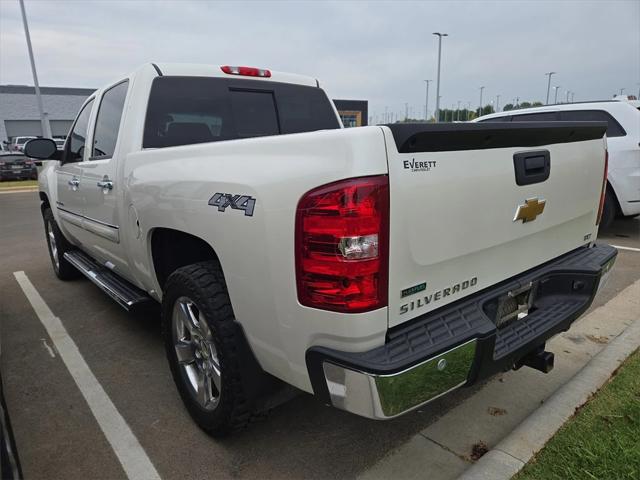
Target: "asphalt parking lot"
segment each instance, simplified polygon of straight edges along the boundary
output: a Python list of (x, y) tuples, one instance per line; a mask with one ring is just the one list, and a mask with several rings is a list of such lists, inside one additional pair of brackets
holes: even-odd
[[(2, 357), (2, 374), (7, 402), (25, 478), (125, 478), (125, 473), (39, 319), (15, 279), (13, 272), (23, 271), (53, 312), (61, 321), (94, 374), (139, 441), (162, 478), (225, 478), (236, 477), (269, 478), (334, 478), (354, 477), (433, 422), (441, 415), (473, 394), (479, 387), (458, 391), (412, 413), (389, 422), (374, 422), (324, 406), (305, 393), (274, 410), (269, 417), (237, 436), (223, 440), (212, 439), (199, 430), (191, 421), (176, 391), (167, 366), (160, 334), (159, 318), (155, 315), (135, 316), (125, 312), (88, 281), (84, 279), (63, 283), (54, 276), (47, 253), (37, 192), (0, 194), (0, 306)], [(611, 280), (592, 308), (603, 304), (640, 277), (640, 252), (632, 249), (640, 249), (640, 219), (616, 221), (610, 230), (602, 232), (599, 240), (629, 249), (621, 249)]]

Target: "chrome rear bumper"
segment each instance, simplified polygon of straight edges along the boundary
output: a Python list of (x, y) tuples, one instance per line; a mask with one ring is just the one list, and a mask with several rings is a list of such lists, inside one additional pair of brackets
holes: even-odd
[(465, 384), (468, 378), (475, 356), (477, 340), (474, 339), (403, 371), (389, 375), (377, 375), (354, 370), (329, 362), (324, 362), (323, 369), (332, 405), (338, 408), (366, 417), (376, 419), (389, 419), (400, 415), (418, 407)]

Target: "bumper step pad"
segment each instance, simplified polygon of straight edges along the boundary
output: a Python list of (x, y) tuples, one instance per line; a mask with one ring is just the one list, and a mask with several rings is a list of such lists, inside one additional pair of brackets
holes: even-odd
[[(536, 341), (544, 343), (546, 334), (559, 328), (564, 329), (588, 308), (595, 294), (600, 274), (604, 265), (617, 255), (616, 249), (608, 245), (597, 245), (591, 248), (582, 247), (552, 261), (470, 296), (393, 328), (388, 331), (386, 344), (366, 352), (342, 352), (322, 347), (312, 347), (307, 354), (308, 364), (318, 360), (330, 358), (335, 363), (380, 375), (391, 374), (398, 372), (473, 338), (491, 340), (483, 343), (492, 349), (488, 358), (503, 359)], [(542, 281), (538, 294), (540, 301), (534, 310), (527, 316), (499, 329), (484, 311), (484, 305), (533, 281)], [(573, 287), (575, 278), (585, 283), (581, 291), (575, 291)]]

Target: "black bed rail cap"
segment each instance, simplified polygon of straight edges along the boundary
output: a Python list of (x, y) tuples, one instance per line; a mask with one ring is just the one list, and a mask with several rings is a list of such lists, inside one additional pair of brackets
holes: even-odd
[(601, 138), (606, 134), (607, 122), (572, 122), (553, 121), (551, 122), (518, 122), (514, 123), (494, 122), (470, 123), (442, 123), (438, 124), (416, 123), (388, 124), (384, 125), (391, 130), (399, 153), (431, 152), (473, 150), (515, 147), (535, 147), (553, 144), (584, 141)]

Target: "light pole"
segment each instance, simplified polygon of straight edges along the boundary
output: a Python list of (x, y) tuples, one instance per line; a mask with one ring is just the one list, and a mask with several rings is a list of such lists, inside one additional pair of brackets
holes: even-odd
[(460, 105), (461, 101), (458, 101), (457, 104), (456, 116), (456, 120), (459, 121), (459, 119)]
[(572, 92), (571, 95), (571, 100), (572, 104), (574, 102), (574, 98), (575, 92)]
[(548, 76), (548, 83), (546, 99), (546, 103), (548, 106), (549, 102), (550, 86), (551, 81), (551, 77), (552, 75), (558, 73), (556, 72), (548, 72), (544, 74), (547, 76)]
[(566, 96), (566, 103), (569, 103), (569, 97), (571, 92), (568, 90), (567, 89)]
[(432, 34), (438, 36), (438, 53), (437, 76), (437, 86), (436, 99), (435, 120), (436, 124), (439, 120), (439, 116), (440, 94), (440, 83), (441, 61), (441, 52), (442, 38), (449, 35), (445, 33), (435, 32)]
[(467, 102), (467, 121), (471, 120), (470, 119), (470, 114), (471, 102), (469, 102), (471, 101)]
[(557, 104), (557, 101), (558, 91), (561, 86), (557, 85), (559, 86), (554, 86), (555, 93), (554, 100), (554, 104)]
[(52, 135), (49, 120), (45, 114), (37, 76), (30, 35), (27, 22), (26, 13), (23, 0), (19, 0), (25, 32), (26, 39), (31, 66), (34, 82), (35, 93), (41, 121), (41, 125), (43, 136), (46, 138), (52, 138)]
[(428, 122), (428, 108), (429, 88), (429, 83), (433, 81), (434, 80), (424, 80), (425, 84), (426, 82), (426, 87), (425, 106), (425, 121)]
[(480, 88), (479, 86), (480, 94), (480, 100), (479, 113), (478, 117), (482, 116), (482, 101), (483, 91), (485, 87), (486, 86), (481, 86)]
[(499, 110), (499, 100), (501, 95), (496, 95), (496, 112), (500, 111)]
[(625, 90), (624, 86), (623, 88), (620, 88), (620, 95), (622, 95), (624, 90)]

